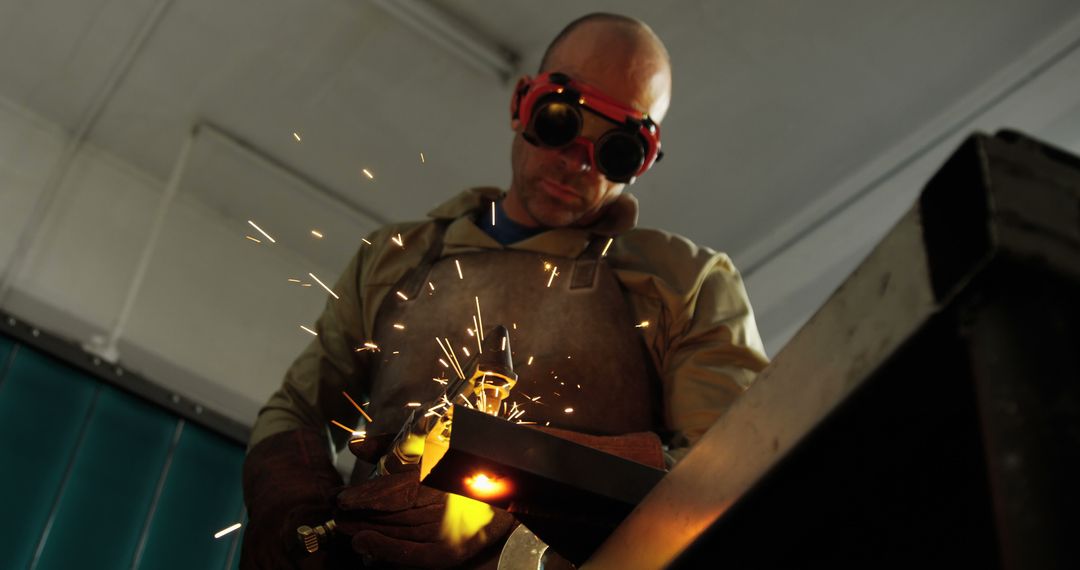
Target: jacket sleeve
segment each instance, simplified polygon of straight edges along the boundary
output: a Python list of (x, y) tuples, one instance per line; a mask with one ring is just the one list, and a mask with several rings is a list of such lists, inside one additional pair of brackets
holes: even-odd
[(670, 443), (672, 460), (679, 460), (728, 409), (739, 395), (748, 388), (756, 376), (768, 363), (747, 294), (740, 275), (725, 254), (715, 254), (695, 294), (691, 295), (687, 307), (673, 315), (667, 353), (664, 357), (661, 373), (664, 387), (664, 405), (667, 422), (673, 433)]
[(271, 435), (303, 427), (329, 434), (338, 451), (345, 445), (348, 433), (340, 429), (330, 430), (330, 421), (335, 420), (347, 426), (356, 425), (360, 415), (343, 395), (343, 390), (358, 401), (368, 392), (369, 380), (366, 376), (368, 352), (356, 352), (368, 339), (362, 316), (361, 257), (359, 252), (352, 260), (332, 289), (339, 297), (328, 296), (326, 305), (314, 328), (317, 335), (287, 370), (282, 384), (260, 411), (254, 427), (249, 449)]

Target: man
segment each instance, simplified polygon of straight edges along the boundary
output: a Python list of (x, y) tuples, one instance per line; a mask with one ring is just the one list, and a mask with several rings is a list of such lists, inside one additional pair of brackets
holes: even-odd
[(420, 486), (416, 472), (366, 479), (368, 472), (354, 473), (354, 484), (345, 489), (331, 462), (331, 442), (340, 450), (351, 434), (327, 427), (332, 419), (353, 427), (361, 415), (341, 392), (370, 399), (367, 437), (373, 448), (397, 431), (410, 412), (408, 402), (428, 401), (439, 393), (448, 360), (432, 337), (444, 338), (464, 354), (475, 342), (476, 317), (510, 328), (519, 381), (511, 396), (527, 410), (523, 419), (582, 435), (580, 441), (659, 467), (679, 459), (767, 364), (741, 280), (727, 257), (665, 232), (636, 229), (637, 201), (623, 190), (659, 158), (659, 124), (668, 110), (672, 85), (667, 51), (657, 36), (642, 22), (611, 14), (591, 14), (572, 23), (549, 45), (538, 76), (520, 79), (512, 103), (512, 181), (508, 192), (475, 188), (434, 209), (428, 221), (392, 225), (370, 235), (334, 289), (341, 299), (330, 299), (316, 326), (319, 335), (289, 369), (283, 385), (259, 414), (244, 471), (245, 497), (251, 519), (244, 542), (243, 566), (284, 566), (296, 552), (295, 527), (335, 519), (345, 548), (330, 555), (379, 564), (430, 567), (478, 566), (494, 558), (512, 520), (501, 511), (483, 532), (463, 546), (446, 544), (439, 532), (446, 495)]

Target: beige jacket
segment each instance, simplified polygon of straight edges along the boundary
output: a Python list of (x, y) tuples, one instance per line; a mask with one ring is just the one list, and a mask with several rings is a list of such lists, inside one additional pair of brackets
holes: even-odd
[[(637, 200), (627, 194), (621, 196), (602, 219), (589, 228), (558, 228), (504, 247), (475, 225), (471, 214), (502, 191), (489, 187), (465, 191), (429, 213), (430, 218), (451, 220), (444, 238), (442, 256), (506, 247), (574, 258), (585, 249), (590, 233), (615, 236), (606, 258), (622, 285), (636, 322), (648, 321), (648, 326), (639, 328), (663, 385), (663, 411), (673, 457), (681, 457), (747, 388), (767, 361), (742, 279), (727, 255), (697, 246), (683, 237), (657, 230), (637, 229)], [(253, 431), (251, 445), (275, 433), (306, 426), (327, 430), (331, 420), (355, 426), (360, 415), (341, 394), (347, 390), (355, 399), (366, 392), (369, 352), (356, 352), (370, 337), (381, 302), (401, 277), (418, 263), (431, 244), (437, 227), (433, 220), (388, 225), (368, 236), (333, 288), (341, 299), (330, 298), (314, 329), (319, 334), (288, 369), (283, 383), (260, 412)], [(339, 450), (349, 434), (337, 428), (328, 431)], [(400, 233), (404, 248), (391, 240)]]

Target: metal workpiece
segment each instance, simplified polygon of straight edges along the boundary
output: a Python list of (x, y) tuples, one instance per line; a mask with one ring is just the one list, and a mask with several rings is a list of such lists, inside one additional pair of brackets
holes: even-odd
[(721, 564), (737, 567), (858, 567), (945, 566), (995, 568), (1070, 568), (1080, 564), (1069, 530), (1080, 500), (1080, 368), (1076, 348), (1080, 343), (1080, 159), (1012, 131), (993, 136), (973, 135), (930, 180), (918, 201), (742, 396), (583, 566), (587, 568), (693, 568)]

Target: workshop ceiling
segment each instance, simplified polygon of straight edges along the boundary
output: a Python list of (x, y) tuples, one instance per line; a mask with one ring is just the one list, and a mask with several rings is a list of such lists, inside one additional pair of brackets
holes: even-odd
[[(386, 8), (386, 0), (0, 0), (0, 96), (74, 132), (86, 126), (89, 140), (165, 181), (192, 124), (210, 122), (383, 220), (415, 219), (456, 190), (473, 185), (507, 186), (509, 179), (509, 82), (468, 63)], [(537, 2), (521, 0), (442, 0), (428, 4), (485, 40), (521, 55), (519, 71), (532, 72), (548, 40), (568, 21), (590, 10), (614, 10), (645, 19), (667, 43), (674, 63), (675, 88), (672, 109), (664, 123), (665, 160), (632, 188), (643, 202), (642, 225), (663, 227), (737, 255), (854, 171), (924, 125), (1080, 13), (1076, 0), (826, 1), (665, 1)]]

